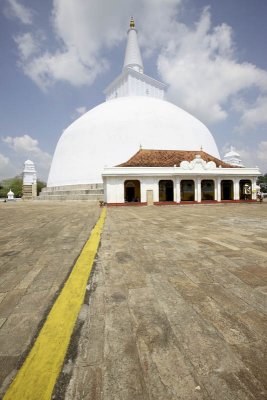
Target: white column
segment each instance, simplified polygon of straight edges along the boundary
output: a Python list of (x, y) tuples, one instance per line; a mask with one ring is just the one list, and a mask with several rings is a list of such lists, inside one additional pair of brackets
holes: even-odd
[(176, 202), (179, 203), (181, 202), (181, 193), (180, 182), (180, 178), (176, 178)]
[(103, 177), (103, 181), (104, 197), (104, 201), (105, 203), (109, 202), (107, 200), (107, 178), (105, 177)]
[(216, 200), (219, 202), (221, 202), (221, 179), (219, 178), (217, 178), (217, 182), (216, 180), (215, 184), (217, 187), (217, 191), (215, 199)]
[(234, 200), (240, 200), (240, 196), (239, 183), (239, 178), (235, 178), (234, 181)]
[(153, 196), (154, 202), (159, 202), (159, 180), (160, 179), (156, 178), (154, 180), (153, 191), (154, 189)]
[(171, 179), (173, 182), (173, 201), (176, 202), (176, 192), (177, 194), (176, 187), (176, 177), (172, 177), (172, 179)]
[(257, 178), (252, 178), (252, 200), (256, 200), (257, 198), (256, 186), (256, 182)]
[(197, 178), (195, 181), (195, 199), (197, 202), (201, 202), (201, 178)]
[(139, 178), (138, 180), (140, 181), (140, 200), (138, 201), (142, 202), (146, 202), (146, 179)]
[(198, 189), (197, 182), (197, 178), (194, 179), (193, 177), (194, 183), (194, 189), (195, 193), (194, 197), (194, 201), (198, 201)]

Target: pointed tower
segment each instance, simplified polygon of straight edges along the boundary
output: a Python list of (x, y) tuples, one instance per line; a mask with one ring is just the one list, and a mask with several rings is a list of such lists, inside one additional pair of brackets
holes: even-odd
[(128, 38), (125, 55), (124, 63), (123, 68), (131, 68), (140, 73), (143, 73), (143, 64), (141, 55), (138, 43), (137, 35), (137, 31), (135, 28), (135, 23), (132, 17), (130, 23), (130, 28), (128, 31)]
[(144, 74), (143, 64), (139, 46), (137, 32), (133, 18), (131, 18), (130, 25), (128, 32), (128, 37), (123, 68), (122, 73), (105, 89), (106, 101), (119, 97), (132, 96), (143, 96), (164, 99), (166, 86), (165, 84), (150, 77)]

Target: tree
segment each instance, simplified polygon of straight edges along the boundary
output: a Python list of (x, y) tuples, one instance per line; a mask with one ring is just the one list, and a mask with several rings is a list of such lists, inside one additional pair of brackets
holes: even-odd
[(46, 187), (46, 182), (41, 181), (37, 181), (37, 196), (39, 196), (40, 191), (41, 193), (42, 188)]
[(21, 176), (16, 176), (16, 177), (3, 180), (0, 183), (0, 197), (2, 197), (6, 198), (8, 193), (10, 189), (14, 192), (14, 197), (20, 198), (22, 195), (22, 189), (23, 181)]
[(267, 193), (267, 173), (263, 175), (258, 177), (257, 184), (258, 185), (261, 187), (261, 191), (265, 193)]

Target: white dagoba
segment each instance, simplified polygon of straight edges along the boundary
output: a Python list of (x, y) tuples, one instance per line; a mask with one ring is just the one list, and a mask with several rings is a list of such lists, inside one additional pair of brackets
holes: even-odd
[(32, 160), (27, 160), (24, 162), (23, 179), (23, 199), (33, 199), (37, 197), (37, 176), (35, 166)]
[(14, 200), (14, 192), (10, 189), (8, 193), (7, 192), (7, 197), (8, 201), (13, 200)]
[(212, 135), (206, 126), (190, 114), (164, 99), (166, 85), (144, 74), (143, 64), (137, 38), (137, 32), (133, 19), (131, 20), (124, 63), (122, 72), (105, 90), (106, 102), (92, 109), (78, 119), (65, 130), (59, 140), (55, 151), (48, 179), (47, 187), (96, 183), (102, 182), (101, 176), (104, 166), (112, 166), (120, 164), (132, 156), (141, 144), (143, 148), (152, 149), (187, 150), (198, 150), (202, 148), (205, 152), (220, 158), (216, 144)]
[(36, 184), (37, 180), (37, 176), (35, 167), (34, 163), (30, 160), (26, 160), (24, 163), (23, 178), (23, 185), (31, 185)]
[(230, 148), (230, 151), (225, 154), (223, 158), (223, 161), (231, 165), (239, 167), (244, 167), (244, 166), (241, 159), (240, 155), (235, 149), (232, 145)]

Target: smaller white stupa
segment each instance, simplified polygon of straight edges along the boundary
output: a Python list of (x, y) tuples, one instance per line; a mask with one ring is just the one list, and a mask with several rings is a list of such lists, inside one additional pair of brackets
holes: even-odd
[(23, 198), (26, 199), (31, 199), (37, 196), (37, 176), (35, 167), (34, 163), (30, 160), (26, 160), (24, 163), (23, 178)]
[(240, 155), (235, 149), (233, 146), (231, 146), (230, 151), (225, 154), (223, 160), (225, 162), (231, 165), (238, 167), (244, 167), (244, 166), (241, 159)]
[(7, 192), (7, 197), (8, 201), (13, 200), (14, 200), (14, 192), (10, 189), (8, 193)]
[(23, 185), (29, 185), (36, 184), (37, 180), (37, 176), (34, 163), (30, 160), (26, 160), (24, 163), (23, 178)]

